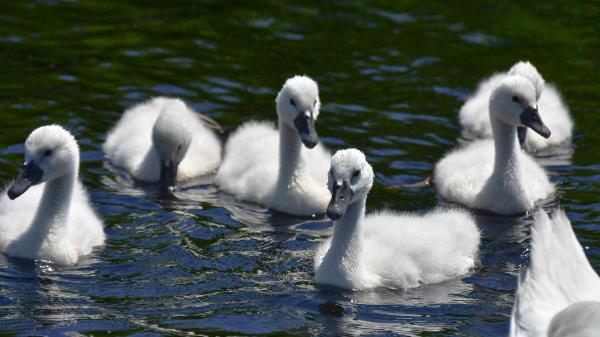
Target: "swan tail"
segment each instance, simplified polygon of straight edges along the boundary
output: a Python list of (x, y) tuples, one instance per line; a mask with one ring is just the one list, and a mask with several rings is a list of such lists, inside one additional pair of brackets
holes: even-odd
[(583, 249), (579, 243), (564, 210), (555, 210), (550, 217), (541, 209), (534, 216), (534, 223), (532, 228), (530, 265), (526, 270), (521, 272), (516, 298), (511, 319), (511, 336), (544, 336), (553, 317), (560, 311), (573, 303), (592, 300), (600, 301), (600, 279), (593, 269), (586, 257)]

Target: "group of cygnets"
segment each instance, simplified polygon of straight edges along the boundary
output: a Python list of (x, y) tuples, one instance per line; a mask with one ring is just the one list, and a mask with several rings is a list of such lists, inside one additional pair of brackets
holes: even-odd
[[(223, 150), (213, 123), (177, 98), (154, 98), (129, 108), (107, 135), (103, 147), (107, 161), (139, 181), (158, 183), (162, 189), (171, 189), (179, 183), (213, 173), (215, 185), (238, 199), (256, 203), (274, 210), (298, 216), (326, 215), (333, 220), (333, 236), (318, 247), (314, 260), (316, 283), (357, 290), (383, 287), (405, 289), (458, 277), (473, 271), (477, 260), (481, 232), (468, 208), (506, 215), (525, 214), (555, 196), (555, 187), (531, 153), (571, 141), (572, 120), (556, 89), (546, 83), (530, 62), (518, 62), (508, 72), (496, 74), (484, 81), (460, 110), (459, 119), (470, 142), (449, 153), (436, 164), (433, 182), (442, 198), (467, 208), (436, 208), (427, 214), (401, 213), (382, 211), (366, 215), (366, 199), (374, 181), (373, 170), (362, 152), (356, 149), (339, 150), (332, 156), (319, 141), (315, 125), (321, 106), (317, 83), (306, 76), (294, 76), (286, 81), (276, 98), (277, 126), (267, 122), (248, 121), (230, 135)], [(0, 248), (5, 254), (20, 258), (48, 260), (58, 264), (73, 264), (106, 241), (102, 222), (95, 213), (78, 176), (80, 154), (76, 139), (58, 124), (36, 128), (25, 141), (25, 161), (20, 173), (0, 197)], [(590, 336), (600, 330), (600, 298), (600, 280), (589, 263), (563, 211), (557, 210), (549, 217), (542, 209), (535, 213), (532, 230), (530, 266), (521, 272), (510, 328), (510, 336)]]

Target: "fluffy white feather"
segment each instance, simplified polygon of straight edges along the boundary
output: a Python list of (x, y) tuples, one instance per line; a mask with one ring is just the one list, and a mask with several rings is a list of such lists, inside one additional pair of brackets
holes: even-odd
[(330, 195), (327, 186), (327, 173), (329, 168), (330, 154), (322, 145), (318, 144), (312, 148), (305, 146), (294, 121), (302, 114), (311, 111), (315, 121), (318, 116), (320, 104), (317, 83), (305, 76), (296, 76), (287, 80), (277, 97), (278, 131), (271, 123), (250, 121), (237, 129), (230, 137), (226, 144), (224, 160), (216, 175), (215, 181), (220, 188), (240, 199), (258, 203), (266, 207), (290, 214), (305, 216), (324, 213)]
[[(328, 214), (335, 214), (338, 202), (348, 201), (349, 205), (334, 224), (334, 235), (322, 244), (316, 251), (314, 262), (315, 266), (315, 279), (317, 283), (358, 290), (380, 287), (403, 289), (411, 288), (430, 283), (434, 283), (466, 274), (474, 267), (480, 239), (480, 233), (471, 215), (463, 210), (438, 209), (424, 215), (384, 211), (365, 216), (366, 197), (373, 183), (373, 171), (366, 161), (363, 153), (355, 149), (350, 149), (337, 152), (332, 159), (331, 168), (330, 186), (339, 186), (334, 191)], [(351, 192), (350, 199), (345, 199), (337, 193), (347, 193), (338, 189), (348, 188)]]
[(554, 186), (541, 166), (529, 155), (521, 151), (516, 136), (516, 126), (524, 126), (521, 120), (524, 109), (535, 106), (535, 88), (529, 81), (520, 76), (508, 76), (499, 82), (491, 97), (490, 110), (494, 140), (478, 140), (451, 152), (437, 163), (434, 173), (434, 182), (440, 195), (447, 200), (460, 203), (472, 208), (482, 209), (501, 214), (516, 214), (532, 209), (539, 203), (551, 197), (554, 193)]
[(179, 163), (176, 177), (178, 182), (187, 180), (215, 171), (220, 163), (222, 150), (220, 141), (214, 132), (202, 122), (196, 112), (179, 99), (162, 97), (157, 97), (134, 106), (126, 111), (118, 122), (107, 135), (103, 148), (107, 158), (112, 164), (125, 170), (137, 180), (148, 182), (154, 182), (159, 181), (161, 173), (161, 161), (175, 161)]
[[(582, 336), (595, 336), (600, 330), (600, 279), (588, 261), (582, 248), (578, 241), (567, 217), (563, 210), (556, 210), (550, 218), (542, 209), (535, 214), (532, 230), (530, 263), (528, 269), (522, 269), (511, 319), (510, 337)], [(593, 331), (595, 334), (586, 334)]]
[(84, 188), (78, 179), (79, 161), (79, 149), (73, 136), (60, 126), (54, 125), (41, 127), (33, 131), (27, 139), (25, 145), (25, 164), (33, 163), (43, 171), (43, 175), (37, 185), (31, 187), (14, 200), (10, 200), (5, 189), (0, 198), (0, 249), (8, 255), (22, 258), (47, 260), (60, 264), (68, 265), (76, 263), (81, 257), (90, 254), (94, 247), (103, 246), (105, 239), (102, 221), (98, 218), (91, 206)]
[(492, 137), (492, 131), (489, 116), (489, 97), (496, 86), (505, 78), (510, 75), (520, 75), (530, 80), (536, 89), (537, 102), (540, 113), (546, 124), (552, 131), (552, 135), (547, 139), (528, 129), (526, 133), (526, 140), (522, 147), (533, 153), (555, 145), (571, 142), (573, 123), (568, 109), (564, 103), (557, 89), (551, 84), (546, 83), (535, 67), (529, 62), (519, 61), (508, 72), (495, 74), (480, 83), (474, 94), (464, 103), (459, 112), (459, 120), (465, 131), (467, 138), (477, 137), (482, 138)]

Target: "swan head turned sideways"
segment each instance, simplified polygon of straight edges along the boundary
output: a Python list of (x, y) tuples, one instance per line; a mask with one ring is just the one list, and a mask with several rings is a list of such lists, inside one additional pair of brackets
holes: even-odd
[(319, 140), (315, 126), (315, 122), (319, 114), (320, 102), (317, 83), (309, 77), (297, 75), (287, 80), (278, 94), (276, 99), (276, 103), (279, 120), (297, 131), (302, 142), (306, 147), (311, 148), (315, 147)]
[(550, 137), (551, 132), (543, 122), (538, 112), (536, 100), (536, 91), (534, 85), (527, 79), (521, 76), (512, 75), (507, 77), (501, 81), (499, 85), (495, 88), (490, 97), (489, 110), (491, 116), (511, 126), (518, 127), (527, 127), (546, 138)]
[(508, 73), (510, 75), (516, 75), (524, 77), (532, 82), (535, 88), (536, 92), (536, 100), (538, 100), (543, 90), (545, 83), (545, 81), (535, 66), (528, 61), (519, 61), (513, 65), (510, 69)]
[(25, 142), (25, 160), (22, 168), (18, 176), (9, 189), (7, 193), (8, 197), (13, 200), (23, 194), (32, 186), (56, 179), (70, 173), (77, 173), (79, 165), (79, 149), (75, 139), (68, 131), (57, 125), (41, 126), (34, 130), (28, 137)]
[(175, 185), (178, 171), (178, 167), (187, 152), (192, 140), (192, 136), (185, 125), (187, 108), (185, 104), (180, 100), (175, 100), (165, 105), (161, 111), (153, 127), (152, 134), (152, 140), (159, 157), (161, 169), (160, 170), (160, 186), (164, 189)]
[(341, 150), (336, 152), (331, 161), (331, 169), (329, 175), (328, 186), (332, 195), (331, 200), (327, 208), (326, 213), (332, 220), (336, 220), (342, 217), (345, 213), (349, 205), (357, 201), (366, 199), (368, 193), (372, 186), (374, 175), (372, 168), (361, 151), (356, 149)]

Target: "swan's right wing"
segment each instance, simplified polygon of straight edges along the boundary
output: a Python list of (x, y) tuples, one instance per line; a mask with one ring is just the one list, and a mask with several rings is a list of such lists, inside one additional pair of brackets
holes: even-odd
[(474, 206), (477, 194), (481, 191), (485, 183), (492, 173), (494, 160), (494, 144), (492, 140), (479, 140), (457, 149), (449, 153), (436, 164), (433, 181), (439, 193), (444, 199), (457, 202), (469, 206)]
[(600, 301), (600, 279), (590, 264), (572, 229), (570, 222), (562, 210), (555, 211), (551, 218), (541, 209), (535, 215), (534, 224), (532, 228), (531, 251), (530, 264), (526, 271), (521, 272), (519, 283), (511, 320), (510, 336), (545, 336), (551, 320), (559, 312), (574, 303), (585, 301)]
[(244, 200), (261, 203), (267, 194), (273, 190), (278, 176), (279, 158), (279, 134), (271, 123), (253, 121), (244, 124), (231, 135), (225, 146), (225, 156), (215, 178), (215, 182), (222, 189)]
[(135, 171), (140, 164), (152, 145), (151, 135), (153, 126), (161, 110), (163, 105), (167, 103), (167, 99), (163, 98), (156, 98), (149, 101), (138, 104), (126, 110), (120, 119), (108, 133), (105, 141), (103, 145), (103, 150), (106, 156), (114, 165), (125, 169), (131, 172)]

